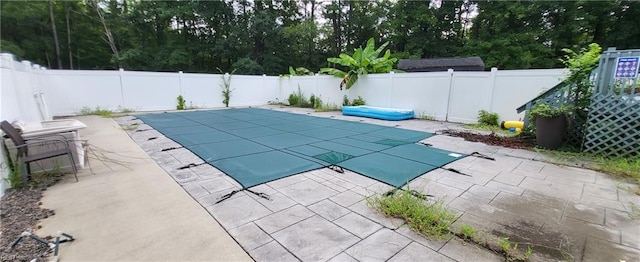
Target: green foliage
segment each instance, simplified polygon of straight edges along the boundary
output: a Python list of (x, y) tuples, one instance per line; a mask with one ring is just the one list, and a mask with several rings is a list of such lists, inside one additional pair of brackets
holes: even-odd
[(478, 123), (490, 126), (498, 126), (498, 121), (499, 117), (497, 113), (491, 113), (485, 110), (480, 110), (478, 113)]
[(310, 104), (312, 108), (317, 109), (321, 107), (322, 107), (322, 101), (320, 97), (312, 94), (309, 99), (309, 104)]
[(476, 236), (477, 232), (477, 231), (474, 227), (464, 224), (463, 223), (460, 227), (460, 234), (462, 234), (463, 238), (466, 239), (472, 239)]
[[(181, 1), (179, 5), (171, 1), (116, 1), (104, 0), (88, 1), (70, 0), (66, 1), (3, 1), (0, 10), (1, 49), (49, 68), (98, 69), (116, 69), (120, 67), (132, 70), (202, 72), (215, 72), (217, 67), (227, 70), (238, 68), (238, 74), (263, 74), (276, 75), (287, 71), (288, 64), (304, 67), (314, 72), (326, 65), (327, 58), (345, 52), (349, 54), (372, 37), (381, 42), (390, 42), (389, 50), (401, 58), (444, 57), (480, 55), (488, 67), (496, 66), (502, 69), (545, 68), (562, 66), (557, 58), (563, 55), (562, 49), (583, 47), (592, 42), (621, 49), (637, 48), (637, 29), (640, 25), (640, 2), (636, 1), (324, 1)], [(104, 25), (108, 28), (115, 42), (115, 50), (108, 44)], [(57, 46), (52, 39), (52, 19), (55, 24), (59, 42)], [(101, 8), (105, 21), (103, 26), (92, 2)], [(49, 15), (49, 2), (54, 8)]]
[(381, 196), (373, 196), (367, 199), (367, 203), (372, 207), (382, 212), (387, 216), (404, 219), (408, 224), (410, 228), (424, 235), (433, 237), (437, 239), (443, 238), (450, 235), (449, 228), (456, 218), (455, 214), (448, 209), (441, 201), (427, 201), (415, 196), (410, 191), (406, 190), (399, 193), (390, 194)]
[(531, 109), (529, 113), (529, 116), (534, 120), (538, 117), (553, 117), (565, 114), (567, 113), (567, 110), (565, 106), (555, 106), (553, 107), (546, 103), (541, 102), (537, 102)]
[(340, 111), (341, 109), (339, 106), (333, 103), (326, 103), (322, 104), (318, 107), (315, 108), (315, 111), (318, 112), (323, 112), (336, 111)]
[(350, 106), (351, 103), (350, 102), (346, 94), (345, 96), (344, 94), (343, 99), (343, 104), (341, 105), (346, 106)]
[(180, 96), (177, 96), (177, 104), (176, 109), (179, 110), (184, 110), (186, 109), (185, 104), (186, 101), (185, 100), (182, 95), (178, 95)]
[(306, 97), (299, 87), (298, 86), (298, 91), (290, 94), (288, 98), (288, 101), (290, 106), (306, 108), (314, 108), (317, 106), (322, 104), (322, 102), (320, 98), (312, 94), (310, 98), (308, 100)]
[(93, 109), (85, 106), (80, 109), (80, 110), (76, 112), (76, 115), (97, 115), (105, 117), (111, 117), (113, 112), (111, 110), (98, 106)]
[(362, 106), (366, 104), (366, 101), (360, 96), (359, 95), (356, 99), (355, 97), (351, 103), (352, 106)]
[(351, 88), (357, 80), (359, 75), (365, 75), (369, 73), (387, 73), (391, 71), (394, 64), (397, 60), (397, 58), (390, 58), (391, 53), (388, 49), (381, 58), (379, 56), (389, 43), (386, 42), (376, 49), (374, 39), (370, 37), (364, 49), (360, 47), (351, 55), (342, 53), (336, 58), (327, 58), (328, 62), (348, 68), (346, 72), (336, 68), (321, 68), (319, 73), (327, 73), (336, 77), (342, 78), (340, 89), (344, 87), (347, 89)]
[(429, 114), (425, 114), (424, 112), (420, 114), (415, 118), (417, 118), (422, 120), (435, 121), (435, 116)]
[(590, 44), (588, 49), (582, 49), (578, 52), (568, 49), (562, 49), (567, 54), (561, 61), (570, 71), (568, 76), (565, 82), (571, 83), (568, 96), (573, 98), (574, 102), (572, 109), (576, 111), (583, 111), (588, 109), (590, 104), (593, 88), (593, 84), (589, 78), (590, 74), (597, 66), (600, 58), (601, 48), (597, 43)]
[(232, 70), (232, 72), (228, 74), (224, 74), (222, 70), (219, 68), (217, 68), (220, 73), (222, 74), (221, 78), (222, 80), (222, 84), (220, 84), (222, 94), (223, 98), (223, 101), (222, 101), (225, 106), (226, 107), (230, 106), (229, 105), (231, 94), (234, 89), (230, 89), (231, 79), (232, 75), (236, 72), (236, 69)]
[(11, 187), (12, 188), (21, 188), (24, 186), (21, 174), (22, 170), (19, 161), (15, 161), (10, 157), (10, 153), (8, 147), (4, 143), (2, 148), (4, 157), (4, 163), (2, 163), (3, 168), (7, 168), (9, 172), (6, 179)]
[(292, 66), (289, 66), (289, 74), (282, 75), (286, 77), (295, 76), (313, 76), (314, 74), (313, 72), (306, 68), (302, 67), (298, 67), (294, 69)]
[(240, 59), (231, 66), (236, 69), (238, 74), (245, 75), (260, 75), (264, 73), (264, 70), (262, 66), (256, 61), (247, 57)]
[(345, 94), (343, 97), (343, 106), (361, 106), (366, 104), (366, 101), (360, 96), (359, 96), (356, 98), (355, 98), (350, 102), (347, 96)]

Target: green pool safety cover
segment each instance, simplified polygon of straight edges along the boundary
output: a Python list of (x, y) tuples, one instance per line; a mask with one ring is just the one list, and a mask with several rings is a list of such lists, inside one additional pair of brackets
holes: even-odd
[(341, 167), (399, 188), (418, 176), (466, 156), (466, 155), (417, 144), (415, 143), (435, 134), (358, 122), (316, 117), (264, 109), (244, 108), (237, 109), (212, 110), (138, 115), (139, 119), (200, 157), (203, 161), (217, 168), (234, 179), (245, 188), (251, 187), (285, 177), (332, 165)]

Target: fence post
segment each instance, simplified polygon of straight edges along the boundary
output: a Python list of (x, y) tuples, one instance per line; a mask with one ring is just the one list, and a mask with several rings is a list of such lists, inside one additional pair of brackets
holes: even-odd
[(180, 95), (184, 95), (182, 82), (183, 78), (183, 71), (179, 71), (178, 73), (179, 81), (179, 93)]
[(389, 87), (388, 102), (388, 107), (391, 108), (391, 104), (393, 92), (394, 86), (393, 81), (394, 83), (394, 71), (391, 71), (389, 74), (390, 82), (391, 82)]
[(489, 111), (492, 112), (493, 112), (494, 108), (494, 104), (495, 86), (496, 74), (498, 70), (496, 67), (492, 67), (491, 69), (490, 76), (490, 85), (491, 95), (489, 99), (490, 106), (489, 107)]
[(261, 75), (263, 76), (262, 81), (263, 85), (262, 83), (261, 97), (264, 98), (266, 91), (266, 74)]
[(124, 94), (123, 81), (123, 76), (124, 70), (125, 69), (121, 68), (119, 70), (119, 75), (120, 89), (121, 93), (122, 107), (124, 108), (126, 107)]
[(449, 73), (450, 82), (449, 80), (449, 89), (447, 103), (447, 108), (445, 117), (445, 121), (448, 121), (449, 114), (451, 102), (452, 101), (453, 85), (453, 78), (454, 70), (450, 68), (446, 71)]

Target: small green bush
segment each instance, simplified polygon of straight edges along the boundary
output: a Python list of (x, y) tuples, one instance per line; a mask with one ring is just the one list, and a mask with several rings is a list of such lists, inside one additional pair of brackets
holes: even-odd
[(373, 196), (367, 199), (368, 205), (380, 211), (387, 216), (404, 219), (408, 224), (410, 228), (426, 236), (431, 236), (437, 239), (448, 237), (451, 234), (449, 228), (456, 219), (456, 214), (452, 211), (448, 209), (442, 200), (431, 201), (427, 201), (415, 196), (410, 191), (406, 190), (399, 193), (397, 192), (393, 194), (380, 196)]
[(345, 106), (349, 106), (350, 104), (350, 102), (346, 94), (345, 96), (344, 94), (343, 99), (343, 104), (341, 105)]
[(497, 113), (491, 113), (487, 111), (481, 109), (478, 113), (478, 123), (487, 125), (492, 126), (498, 126), (498, 121), (499, 117)]
[(289, 105), (294, 106), (298, 105), (299, 103), (300, 97), (295, 93), (291, 93), (288, 98), (288, 101)]
[(179, 110), (184, 110), (185, 108), (185, 102), (186, 102), (182, 95), (179, 95), (177, 98), (177, 105), (176, 109)]
[(366, 104), (366, 101), (360, 96), (354, 99), (350, 102), (347, 96), (345, 94), (343, 97), (343, 106), (361, 106)]
[(322, 107), (322, 101), (320, 97), (312, 94), (309, 99), (309, 103), (312, 108), (317, 109)]
[(302, 92), (300, 88), (297, 89), (299, 90), (295, 93), (290, 94), (288, 100), (290, 106), (306, 108), (313, 108), (314, 104), (314, 102), (320, 102), (321, 104), (321, 100), (317, 97), (312, 94), (310, 99), (308, 100)]
[(358, 98), (353, 99), (352, 103), (350, 104), (353, 106), (361, 106), (366, 104), (365, 100), (360, 96), (356, 97)]

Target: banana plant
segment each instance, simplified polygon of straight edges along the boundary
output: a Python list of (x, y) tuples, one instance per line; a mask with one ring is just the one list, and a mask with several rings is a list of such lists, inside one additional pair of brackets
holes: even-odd
[(319, 73), (326, 73), (342, 79), (340, 86), (341, 91), (345, 86), (347, 90), (354, 85), (360, 75), (365, 75), (371, 73), (387, 73), (393, 70), (393, 65), (397, 60), (397, 58), (390, 58), (390, 50), (387, 50), (381, 58), (379, 56), (389, 43), (386, 42), (376, 49), (375, 46), (374, 39), (370, 37), (364, 49), (361, 47), (357, 48), (351, 56), (347, 54), (341, 54), (336, 58), (327, 58), (327, 61), (331, 64), (336, 64), (348, 68), (347, 72), (337, 68), (321, 68)]

